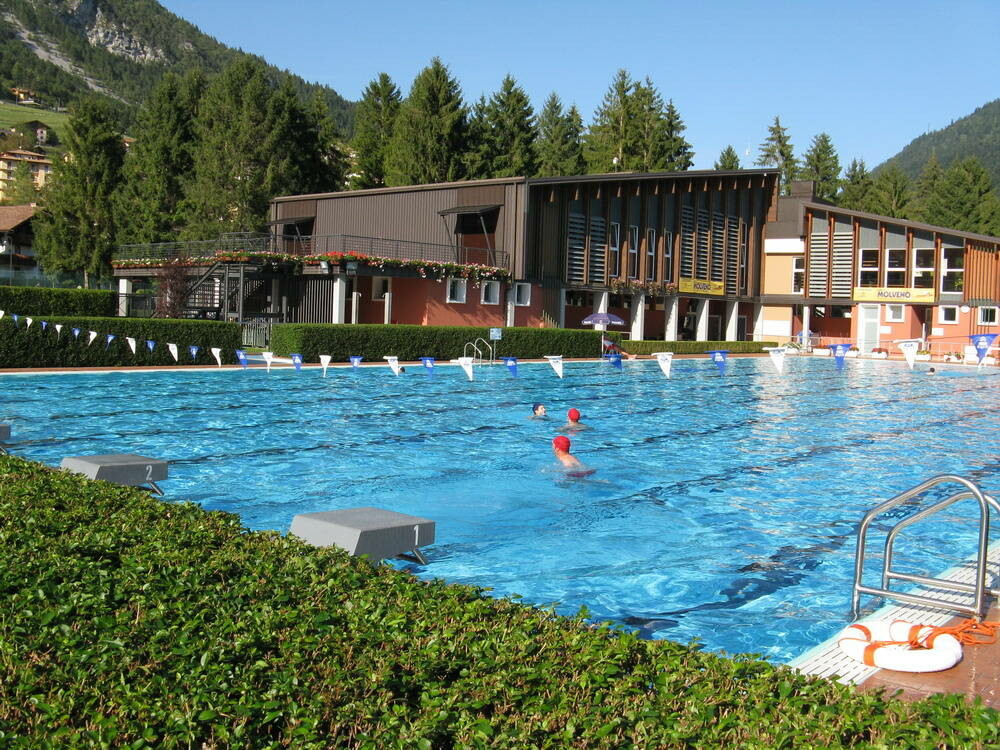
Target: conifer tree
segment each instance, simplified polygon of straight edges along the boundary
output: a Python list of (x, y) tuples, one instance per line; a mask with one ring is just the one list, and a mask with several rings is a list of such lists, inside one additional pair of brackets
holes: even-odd
[(721, 153), (714, 165), (714, 169), (719, 170), (736, 170), (741, 168), (739, 157), (732, 145), (728, 145)]
[(911, 180), (897, 164), (890, 163), (879, 170), (874, 177), (864, 210), (874, 213), (897, 218), (906, 218), (909, 214), (910, 204), (913, 197), (913, 188)]
[(694, 153), (689, 143), (680, 135), (686, 128), (672, 100), (668, 100), (664, 113), (665, 155), (665, 160), (663, 168), (669, 171), (686, 171), (692, 166)]
[(356, 165), (350, 186), (355, 189), (382, 187), (386, 185), (386, 159), (402, 99), (400, 91), (389, 75), (383, 72), (367, 86), (357, 107), (355, 118), (355, 133), (352, 146), (356, 153)]
[(931, 204), (938, 192), (944, 175), (944, 171), (936, 156), (936, 152), (932, 150), (931, 154), (924, 166), (917, 180), (909, 218), (926, 223), (934, 224), (938, 223), (932, 213)]
[(307, 110), (307, 125), (315, 131), (319, 158), (317, 181), (313, 188), (313, 192), (327, 192), (343, 190), (346, 185), (349, 169), (349, 159), (342, 135), (333, 116), (331, 115), (329, 105), (321, 90), (317, 89), (314, 93)]
[(26, 160), (18, 160), (10, 180), (4, 189), (4, 198), (0, 205), (23, 205), (40, 202), (40, 194), (35, 184), (34, 178)]
[(388, 152), (386, 180), (389, 186), (443, 182), (461, 179), (464, 175), (463, 160), (466, 144), (467, 114), (459, 85), (439, 58), (435, 57), (430, 64), (417, 75), (406, 100), (401, 105)]
[(172, 73), (167, 73), (150, 95), (140, 110), (134, 132), (136, 140), (126, 157), (123, 169), (123, 183), (116, 197), (117, 240), (119, 244), (173, 241), (182, 222), (178, 209), (193, 171), (194, 125), (198, 103), (204, 91), (204, 76), (198, 71), (192, 71), (182, 80)]
[(632, 95), (633, 127), (635, 146), (635, 157), (629, 168), (645, 172), (665, 169), (667, 160), (667, 138), (663, 98), (648, 77), (643, 82), (634, 84)]
[(537, 164), (537, 177), (581, 175), (585, 168), (581, 143), (582, 121), (575, 107), (564, 113), (561, 100), (553, 91), (546, 100), (538, 118), (538, 137), (535, 144)]
[(836, 205), (849, 209), (863, 211), (867, 209), (872, 188), (872, 178), (863, 160), (853, 159), (845, 173), (840, 190), (835, 199)]
[(45, 208), (35, 217), (35, 251), (44, 270), (84, 272), (84, 285), (89, 287), (92, 276), (102, 277), (109, 273), (115, 238), (113, 197), (121, 176), (124, 149), (121, 132), (107, 104), (97, 97), (89, 96), (82, 99), (72, 107), (66, 135), (68, 158), (56, 162), (53, 172), (52, 185), (47, 191)]
[(759, 155), (756, 161), (757, 166), (775, 167), (781, 170), (782, 190), (783, 194), (789, 194), (792, 181), (796, 179), (798, 172), (798, 164), (787, 130), (780, 124), (780, 118), (776, 116), (773, 124), (769, 127), (768, 136), (759, 148)]
[(635, 83), (626, 69), (619, 69), (595, 114), (594, 120), (584, 140), (584, 152), (588, 170), (593, 173), (633, 170), (637, 159), (637, 150), (635, 128), (636, 121), (633, 95)]
[(488, 116), (488, 103), (485, 96), (481, 96), (472, 106), (467, 117), (466, 136), (466, 150), (463, 157), (465, 176), (471, 179), (483, 179), (491, 176), (493, 151), (490, 141), (490, 128)]
[(821, 133), (814, 137), (810, 147), (803, 157), (802, 169), (799, 175), (801, 179), (812, 180), (815, 184), (815, 196), (822, 200), (833, 201), (839, 189), (841, 169), (837, 153), (828, 134)]
[(945, 171), (939, 182), (938, 189), (929, 197), (928, 204), (929, 223), (960, 230), (994, 236), (1000, 235), (1000, 201), (992, 187), (989, 175), (975, 156), (953, 162)]
[(508, 74), (502, 81), (500, 89), (491, 96), (486, 111), (488, 130), (488, 149), (490, 160), (489, 177), (533, 176), (536, 170), (534, 145), (537, 135), (534, 112), (527, 94), (516, 82), (514, 78)]

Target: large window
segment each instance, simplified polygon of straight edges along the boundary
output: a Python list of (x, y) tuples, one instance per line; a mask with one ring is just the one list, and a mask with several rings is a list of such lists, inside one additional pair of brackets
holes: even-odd
[(886, 281), (885, 286), (890, 287), (906, 287), (906, 253), (905, 249), (886, 249)]
[(514, 302), (515, 306), (529, 306), (531, 301), (531, 284), (524, 282), (517, 282), (514, 286)]
[(804, 256), (798, 256), (793, 259), (792, 284), (792, 292), (796, 294), (802, 294), (804, 291), (805, 261)]
[(654, 281), (657, 279), (656, 248), (656, 230), (651, 228), (647, 229), (646, 242), (646, 260), (647, 264), (646, 275), (647, 280)]
[(978, 325), (983, 326), (996, 326), (998, 322), (998, 307), (978, 307)]
[(449, 278), (447, 284), (447, 303), (459, 303), (461, 304), (466, 302), (466, 297), (467, 279)]
[(944, 247), (942, 251), (942, 277), (941, 292), (961, 292), (964, 287), (964, 248), (956, 247)]
[(481, 285), (481, 304), (486, 305), (498, 305), (500, 301), (500, 281), (484, 281)]
[(934, 248), (913, 248), (912, 281), (912, 287), (919, 288), (934, 288)]
[(611, 221), (608, 242), (609, 242), (610, 260), (609, 276), (617, 278), (620, 274), (620, 223)]
[(664, 232), (664, 281), (670, 281), (674, 280), (674, 237), (672, 232)]
[(635, 225), (629, 225), (629, 240), (628, 260), (629, 264), (628, 273), (629, 278), (637, 278), (638, 274), (639, 240), (639, 227)]
[(877, 248), (859, 249), (858, 270), (858, 286), (865, 287), (875, 287), (879, 286), (879, 264), (878, 260), (879, 252)]

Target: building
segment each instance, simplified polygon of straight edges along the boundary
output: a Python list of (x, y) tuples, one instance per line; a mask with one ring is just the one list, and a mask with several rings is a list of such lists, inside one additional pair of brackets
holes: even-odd
[(986, 236), (840, 208), (814, 198), (811, 183), (793, 183), (790, 196), (779, 198), (776, 219), (768, 224), (764, 248), (761, 333), (767, 338), (786, 340), (808, 333), (818, 345), (852, 341), (864, 352), (903, 339), (921, 339), (926, 349), (936, 354), (962, 350), (974, 334), (1000, 332), (1000, 238)]
[(0, 279), (4, 279), (10, 284), (13, 280), (15, 272), (35, 269), (37, 265), (32, 247), (33, 241), (32, 220), (38, 208), (33, 205), (19, 205), (15, 206), (0, 206)]
[(8, 184), (12, 182), (17, 168), (20, 164), (26, 163), (32, 175), (36, 187), (39, 191), (44, 187), (54, 164), (43, 154), (21, 149), (13, 149), (0, 153), (0, 200), (3, 200)]

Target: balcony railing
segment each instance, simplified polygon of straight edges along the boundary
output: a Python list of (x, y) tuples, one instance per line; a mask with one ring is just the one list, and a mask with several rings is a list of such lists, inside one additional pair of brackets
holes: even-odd
[(238, 252), (247, 254), (274, 252), (297, 256), (310, 256), (331, 253), (352, 253), (401, 260), (424, 260), (442, 263), (479, 264), (504, 268), (509, 268), (509, 254), (503, 250), (449, 245), (351, 235), (326, 235), (296, 236), (246, 233), (223, 235), (219, 240), (124, 245), (117, 247), (112, 260), (138, 262), (147, 260), (156, 263), (182, 258), (213, 258), (221, 254)]

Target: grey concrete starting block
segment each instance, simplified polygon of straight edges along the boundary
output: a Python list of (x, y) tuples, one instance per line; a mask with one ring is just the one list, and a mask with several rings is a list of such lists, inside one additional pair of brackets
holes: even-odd
[(373, 561), (410, 553), (424, 565), (426, 561), (418, 547), (433, 543), (435, 536), (435, 522), (431, 520), (373, 507), (362, 507), (342, 510), (300, 514), (293, 517), (290, 532), (308, 543), (319, 547), (335, 545), (355, 556), (366, 555)]
[(62, 460), (60, 467), (90, 478), (130, 486), (148, 487), (160, 495), (164, 494), (154, 482), (167, 479), (167, 462), (133, 454), (106, 454), (102, 455), (67, 457)]
[(10, 425), (6, 424), (0, 424), (0, 454), (7, 454), (8, 452), (2, 444), (5, 441), (9, 440), (11, 433), (10, 429)]

